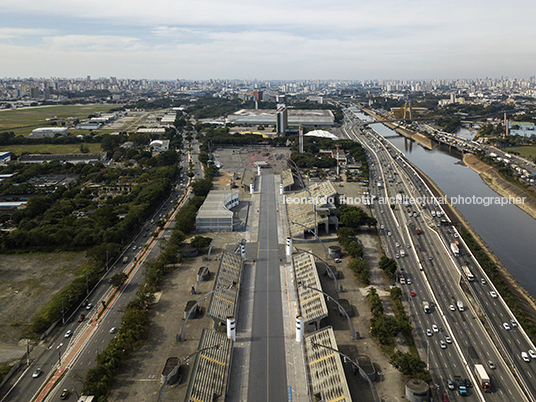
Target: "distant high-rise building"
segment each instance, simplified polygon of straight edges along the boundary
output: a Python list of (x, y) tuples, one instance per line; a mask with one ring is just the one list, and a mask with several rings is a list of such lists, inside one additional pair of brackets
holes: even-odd
[(263, 91), (259, 91), (255, 90), (254, 92), (253, 90), (253, 96), (257, 102), (259, 102), (263, 100)]
[(288, 111), (285, 104), (280, 104), (278, 106), (277, 104), (276, 121), (276, 130), (278, 134), (283, 135), (285, 134), (288, 126)]
[(37, 99), (39, 91), (37, 87), (30, 87), (29, 94), (30, 98), (35, 99)]

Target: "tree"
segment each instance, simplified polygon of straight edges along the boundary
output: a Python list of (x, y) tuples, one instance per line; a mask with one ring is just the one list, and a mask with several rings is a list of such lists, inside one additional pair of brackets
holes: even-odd
[(191, 240), (190, 245), (195, 248), (199, 249), (203, 249), (207, 247), (211, 244), (212, 240), (210, 237), (206, 237), (199, 235), (197, 235)]
[(389, 276), (393, 276), (397, 269), (397, 264), (395, 259), (391, 259), (383, 255), (380, 259), (378, 266), (381, 269)]
[(109, 279), (109, 282), (111, 286), (115, 287), (119, 287), (123, 285), (129, 276), (123, 272), (120, 273), (116, 274)]

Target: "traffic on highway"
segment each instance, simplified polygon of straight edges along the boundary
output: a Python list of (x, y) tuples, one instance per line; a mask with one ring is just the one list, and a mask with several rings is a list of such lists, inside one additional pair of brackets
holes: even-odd
[[(359, 129), (356, 115), (346, 109), (344, 131), (348, 139), (360, 142), (368, 152), (370, 176), (371, 211), (377, 220), (382, 247), (390, 258), (396, 259), (398, 268), (392, 283), (401, 287), (406, 297), (414, 327), (417, 347), (425, 353), (428, 367), (440, 394), (445, 392), (452, 401), (461, 396), (476, 400), (500, 401), (509, 400), (534, 400), (536, 369), (531, 363), (534, 347), (460, 236), (458, 225), (450, 220), (443, 207), (419, 174), (389, 142), (371, 129)], [(481, 365), (489, 377), (489, 386), (482, 380)]]

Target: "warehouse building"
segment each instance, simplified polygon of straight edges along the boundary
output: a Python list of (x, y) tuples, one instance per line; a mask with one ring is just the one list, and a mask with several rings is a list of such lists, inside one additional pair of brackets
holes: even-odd
[(221, 190), (211, 190), (207, 196), (203, 204), (197, 213), (196, 222), (196, 230), (199, 232), (213, 231), (218, 232), (226, 229), (233, 230), (234, 218), (234, 212), (230, 210), (230, 209), (239, 205), (239, 194), (237, 191)]

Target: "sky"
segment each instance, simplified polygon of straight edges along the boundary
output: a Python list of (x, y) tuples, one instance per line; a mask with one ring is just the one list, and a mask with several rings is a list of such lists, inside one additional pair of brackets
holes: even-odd
[(0, 77), (106, 77), (173, 80), (242, 79), (277, 80), (324, 79), (354, 80), (379, 79), (442, 79), (500, 77), (528, 78), (536, 73), (536, 4), (531, 0), (441, 0), (321, 0), (83, 0), (2, 0), (0, 7)]

